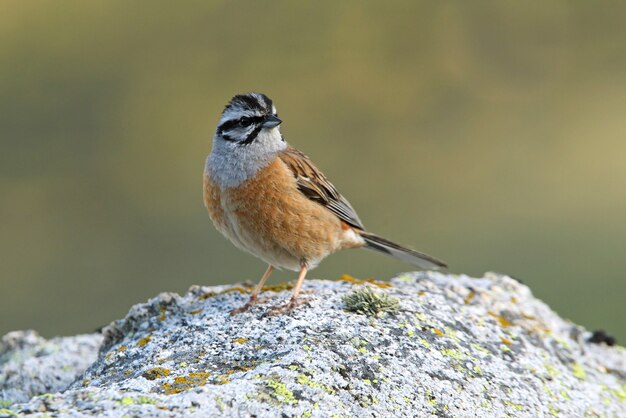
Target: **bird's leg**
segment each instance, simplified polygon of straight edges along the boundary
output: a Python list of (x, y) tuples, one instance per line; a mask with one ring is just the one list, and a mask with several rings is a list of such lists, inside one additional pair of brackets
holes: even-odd
[(266, 271), (262, 277), (260, 281), (254, 290), (250, 298), (246, 304), (239, 308), (233, 310), (230, 314), (232, 316), (244, 312), (249, 309), (252, 305), (256, 303), (258, 299), (258, 295), (262, 290), (265, 283), (271, 274), (274, 268), (272, 265), (269, 265)]
[(278, 306), (271, 309), (268, 313), (270, 315), (275, 315), (289, 312), (299, 305), (305, 302), (304, 300), (298, 301), (297, 298), (303, 283), (307, 272), (307, 267), (303, 264), (299, 273), (297, 281), (289, 301), (286, 305)]

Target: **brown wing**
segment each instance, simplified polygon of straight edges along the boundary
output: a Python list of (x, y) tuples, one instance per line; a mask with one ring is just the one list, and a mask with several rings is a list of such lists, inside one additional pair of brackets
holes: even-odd
[(334, 213), (337, 217), (353, 227), (364, 230), (365, 228), (355, 211), (347, 200), (341, 195), (324, 175), (323, 173), (318, 170), (308, 157), (296, 149), (290, 146), (278, 156), (285, 163), (292, 172), (297, 181), (298, 188), (308, 198), (322, 205)]

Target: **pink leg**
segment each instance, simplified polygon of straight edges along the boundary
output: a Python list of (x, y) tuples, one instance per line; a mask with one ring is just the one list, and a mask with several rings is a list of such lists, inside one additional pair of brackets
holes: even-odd
[(231, 311), (230, 316), (235, 315), (244, 312), (257, 302), (258, 295), (262, 290), (265, 283), (271, 274), (274, 268), (273, 266), (269, 265), (266, 271), (262, 277), (260, 281), (254, 290), (249, 300), (246, 304), (239, 308)]
[(307, 268), (306, 266), (302, 266), (300, 271), (299, 274), (296, 285), (293, 290), (290, 300), (289, 304), (294, 304), (300, 291), (304, 281), (307, 272)]
[(298, 301), (297, 297), (300, 291), (306, 275), (307, 271), (307, 267), (303, 265), (299, 273), (298, 277), (297, 282), (293, 290), (291, 297), (289, 301), (286, 305), (281, 306), (277, 306), (271, 309), (268, 313), (270, 315), (275, 315), (288, 312), (292, 310), (305, 301)]

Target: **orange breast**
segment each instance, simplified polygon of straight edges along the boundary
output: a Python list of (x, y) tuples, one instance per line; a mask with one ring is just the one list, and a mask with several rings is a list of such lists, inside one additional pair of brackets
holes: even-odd
[(340, 220), (332, 213), (321, 205), (310, 200), (298, 190), (294, 176), (285, 164), (278, 157), (274, 162), (262, 169), (252, 178), (247, 180), (240, 186), (222, 190), (207, 175), (204, 182), (204, 199), (210, 216), (218, 229), (239, 247), (250, 252), (277, 267), (297, 269), (301, 261), (305, 261), (310, 265), (315, 265), (329, 254), (343, 248), (363, 245), (356, 241), (352, 231), (346, 231)]
[(221, 192), (219, 187), (210, 177), (206, 172), (204, 178), (203, 196), (205, 205), (206, 206), (210, 217), (219, 231), (225, 227), (225, 221), (224, 212), (221, 203)]

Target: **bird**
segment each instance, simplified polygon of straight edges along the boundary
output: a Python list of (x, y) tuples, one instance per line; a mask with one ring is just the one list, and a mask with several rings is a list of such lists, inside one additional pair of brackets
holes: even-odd
[(326, 257), (340, 250), (352, 248), (364, 248), (388, 255), (423, 269), (437, 269), (447, 267), (445, 263), (429, 255), (402, 246), (368, 231), (350, 203), (305, 154), (287, 143), (280, 130), (282, 121), (272, 100), (263, 93), (236, 94), (224, 108), (215, 131), (211, 152), (206, 160), (203, 179), (203, 198), (210, 218), (216, 228), (237, 247), (263, 260), (268, 266), (246, 304), (232, 311), (231, 315), (243, 313), (256, 303), (266, 281), (274, 269), (286, 269), (298, 272), (297, 280), (288, 303), (271, 309), (269, 314), (279, 314), (291, 311), (303, 302), (298, 297), (307, 272), (313, 269)]

